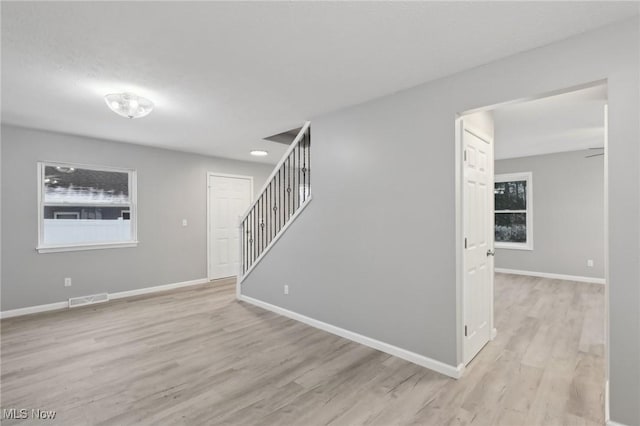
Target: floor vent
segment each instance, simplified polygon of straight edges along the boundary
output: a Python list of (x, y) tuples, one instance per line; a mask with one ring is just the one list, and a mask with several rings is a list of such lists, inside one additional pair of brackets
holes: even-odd
[(105, 293), (98, 294), (71, 298), (69, 300), (69, 308), (70, 308), (105, 302), (109, 301), (109, 294)]

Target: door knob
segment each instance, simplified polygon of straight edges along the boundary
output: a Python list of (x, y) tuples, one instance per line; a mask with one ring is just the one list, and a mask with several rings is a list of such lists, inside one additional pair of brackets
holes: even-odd
[(487, 250), (487, 256), (495, 256), (495, 250), (491, 251), (493, 250)]

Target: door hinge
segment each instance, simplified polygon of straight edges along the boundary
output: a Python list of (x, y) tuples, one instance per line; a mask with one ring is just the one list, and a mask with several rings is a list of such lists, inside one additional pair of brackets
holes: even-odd
[(464, 336), (466, 337), (468, 336), (467, 331), (467, 327), (465, 324), (464, 329)]
[(463, 152), (463, 161), (467, 161), (467, 151), (466, 148)]
[(464, 243), (464, 248), (467, 249), (467, 239), (465, 236)]

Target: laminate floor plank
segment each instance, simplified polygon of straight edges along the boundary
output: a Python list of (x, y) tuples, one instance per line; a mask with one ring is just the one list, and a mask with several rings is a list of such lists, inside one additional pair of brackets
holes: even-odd
[[(604, 424), (604, 289), (602, 285), (502, 274), (495, 275), (495, 323), (499, 334), (468, 365), (463, 378), (455, 380), (389, 355), (261, 309), (235, 300), (235, 279), (221, 280), (200, 286), (112, 301), (108, 303), (1, 320), (1, 408), (37, 408), (57, 411), (56, 418), (46, 423), (64, 425), (339, 425), (475, 425), (532, 426), (542, 425), (591, 426)], [(42, 420), (3, 420), (2, 425), (42, 424)]]

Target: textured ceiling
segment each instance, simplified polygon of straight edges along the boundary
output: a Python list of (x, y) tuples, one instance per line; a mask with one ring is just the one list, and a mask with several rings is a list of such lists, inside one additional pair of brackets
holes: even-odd
[[(313, 116), (370, 99), (542, 45), (635, 15), (639, 9), (635, 2), (297, 2), (38, 2), (2, 2), (2, 120), (6, 123), (253, 161), (276, 162), (287, 146), (260, 139), (296, 127)], [(126, 120), (108, 110), (102, 98), (104, 94), (129, 90), (155, 101), (157, 109), (144, 119)], [(267, 149), (271, 155), (263, 160), (248, 156), (250, 149)]]
[(508, 105), (492, 111), (495, 131), (495, 158), (501, 159), (579, 150), (604, 146), (604, 107), (607, 98), (606, 85), (525, 102)]

